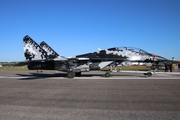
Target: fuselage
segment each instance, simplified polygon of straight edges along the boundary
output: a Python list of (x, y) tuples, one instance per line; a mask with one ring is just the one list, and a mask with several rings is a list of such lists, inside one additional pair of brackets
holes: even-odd
[(126, 46), (126, 49), (121, 49), (117, 47), (113, 47), (115, 48), (110, 48), (105, 50), (101, 50), (97, 52), (89, 53), (75, 56), (78, 58), (88, 58), (92, 61), (110, 61), (112, 60), (117, 62), (128, 61), (132, 61), (137, 62), (135, 61), (142, 62), (148, 62), (159, 61), (163, 61), (167, 60), (166, 58), (152, 54), (148, 53), (141, 49), (137, 50), (133, 49), (128, 49)]
[[(28, 65), (28, 69), (33, 70), (41, 69), (48, 70), (56, 70), (63, 71), (67, 72), (69, 78), (73, 78), (76, 74), (77, 76), (81, 75), (81, 72), (93, 70), (100, 70), (105, 67), (108, 66), (115, 66), (122, 63), (127, 61), (134, 62), (145, 62), (164, 61), (168, 60), (164, 58), (163, 57), (148, 53), (141, 49), (134, 49), (126, 47), (115, 47), (102, 50), (95, 52), (78, 55), (74, 57), (68, 58), (61, 56), (52, 49), (49, 45), (42, 41), (40, 45), (35, 42), (32, 38), (27, 35), (23, 38), (24, 46), (24, 55), (26, 59), (26, 61), (21, 63)], [(109, 76), (110, 74), (108, 71), (105, 76)]]

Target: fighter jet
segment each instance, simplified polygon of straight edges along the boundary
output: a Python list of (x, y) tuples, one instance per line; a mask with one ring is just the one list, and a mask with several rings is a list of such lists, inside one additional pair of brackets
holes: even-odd
[[(169, 60), (165, 58), (157, 55), (151, 54), (141, 49), (134, 49), (127, 47), (115, 47), (102, 50), (103, 49), (99, 49), (99, 51), (73, 56), (75, 57), (65, 57), (61, 56), (56, 52), (46, 43), (44, 41), (39, 45), (30, 37), (27, 35), (23, 38), (24, 46), (24, 55), (26, 59), (27, 60), (23, 62), (28, 65), (27, 66), (29, 70), (35, 70), (39, 69), (50, 70), (57, 70), (67, 72), (67, 76), (70, 78), (74, 78), (76, 76), (80, 76), (82, 71), (83, 72), (87, 72), (93, 70), (100, 70), (107, 66), (116, 65), (117, 65), (125, 61), (138, 62), (154, 62), (165, 61)], [(105, 77), (109, 77), (111, 72), (111, 69), (105, 73)]]

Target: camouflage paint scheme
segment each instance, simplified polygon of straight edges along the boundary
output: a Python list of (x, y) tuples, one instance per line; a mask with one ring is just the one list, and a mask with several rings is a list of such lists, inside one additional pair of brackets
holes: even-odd
[(28, 36), (25, 36), (23, 40), (24, 44), (24, 52), (26, 59), (27, 60), (42, 59), (44, 59), (49, 58), (46, 51), (43, 49), (34, 41)]
[(67, 71), (72, 70), (80, 72), (81, 71), (89, 71), (88, 59), (84, 60), (80, 60), (75, 58), (72, 58), (68, 59), (62, 56), (61, 56), (54, 51), (47, 43), (43, 42), (41, 42), (41, 46), (37, 44), (34, 40), (27, 35), (23, 38), (24, 46), (24, 53), (28, 67), (29, 70), (43, 69), (48, 70), (56, 70)]
[(114, 63), (118, 63), (119, 64), (123, 62), (124, 61), (145, 62), (162, 61), (166, 61), (167, 59), (162, 57), (151, 54), (140, 49), (136, 50), (134, 49), (130, 49), (127, 47), (122, 48), (116, 47), (111, 48), (103, 50), (100, 50), (96, 52), (79, 55), (70, 58), (66, 58), (58, 54), (46, 43), (44, 41), (39, 45), (31, 38), (27, 35), (23, 38), (24, 46), (24, 54), (26, 58), (28, 65), (29, 70), (38, 69), (58, 70), (65, 71), (72, 71), (79, 72), (93, 70), (99, 70), (105, 67)]
[(79, 58), (84, 57), (86, 57), (93, 61), (94, 60), (106, 60), (121, 61), (119, 62), (126, 61), (140, 62), (144, 62), (161, 61), (166, 60), (168, 59), (158, 56), (154, 55), (144, 51), (144, 50), (136, 48), (136, 52), (134, 49), (129, 49), (126, 47), (122, 48), (118, 47), (113, 47), (115, 48), (110, 48), (105, 50), (101, 50), (97, 52), (80, 55), (75, 56)]
[(46, 51), (48, 53), (46, 54), (53, 57), (51, 58), (56, 58), (60, 55), (52, 49), (45, 41), (43, 41), (40, 43), (40, 47)]

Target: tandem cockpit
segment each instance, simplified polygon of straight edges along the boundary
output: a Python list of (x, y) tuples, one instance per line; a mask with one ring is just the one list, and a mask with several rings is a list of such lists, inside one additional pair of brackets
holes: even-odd
[(153, 55), (149, 53), (144, 50), (139, 48), (131, 47), (123, 46), (125, 47), (117, 47), (109, 48), (106, 50), (115, 51), (129, 51), (142, 54)]

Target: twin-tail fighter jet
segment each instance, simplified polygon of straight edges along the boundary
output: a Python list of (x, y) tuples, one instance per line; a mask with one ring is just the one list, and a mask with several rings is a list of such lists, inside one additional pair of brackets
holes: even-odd
[[(158, 62), (167, 61), (167, 59), (163, 57), (156, 55), (148, 53), (141, 49), (133, 49), (126, 47), (115, 47), (102, 50), (100, 49), (96, 52), (89, 53), (78, 55), (74, 57), (64, 57), (60, 55), (56, 52), (46, 43), (44, 41), (40, 43), (40, 45), (37, 44), (32, 38), (27, 35), (23, 38), (24, 46), (24, 55), (26, 59), (27, 60), (22, 63), (26, 64), (29, 70), (35, 70), (39, 69), (46, 70), (55, 70), (67, 72), (67, 76), (70, 78), (74, 78), (76, 76), (81, 76), (81, 72), (87, 72), (93, 70), (100, 70), (107, 66), (110, 66), (117, 65), (125, 61), (138, 62)], [(110, 76), (111, 70), (108, 70), (105, 74), (106, 78)]]

